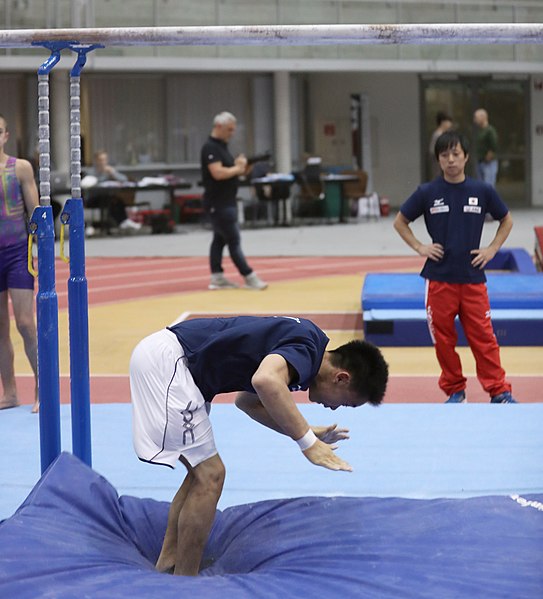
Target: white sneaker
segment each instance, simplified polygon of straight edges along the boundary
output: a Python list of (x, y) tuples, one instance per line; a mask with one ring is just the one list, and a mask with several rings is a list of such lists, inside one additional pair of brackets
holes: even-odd
[(141, 224), (137, 222), (130, 219), (126, 219), (120, 223), (119, 227), (122, 229), (132, 229), (137, 230), (141, 229)]
[(238, 288), (237, 284), (229, 280), (221, 273), (216, 273), (211, 275), (211, 279), (210, 283), (208, 287), (211, 290), (225, 289), (229, 289)]
[(263, 290), (267, 288), (268, 284), (260, 279), (256, 274), (253, 272), (245, 277), (245, 283), (244, 287), (250, 289), (259, 290)]

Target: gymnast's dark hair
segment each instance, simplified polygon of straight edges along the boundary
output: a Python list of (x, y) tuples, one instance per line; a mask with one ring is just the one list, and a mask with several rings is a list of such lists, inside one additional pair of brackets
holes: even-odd
[(436, 159), (439, 160), (439, 157), (442, 152), (455, 148), (459, 144), (466, 156), (469, 154), (469, 143), (466, 137), (461, 133), (455, 130), (448, 130), (440, 135), (436, 141), (434, 150)]
[(361, 398), (365, 398), (370, 403), (376, 406), (382, 402), (385, 393), (388, 380), (388, 365), (379, 349), (370, 342), (361, 340), (353, 340), (331, 351), (331, 361), (333, 366), (347, 370), (351, 376), (351, 387)]

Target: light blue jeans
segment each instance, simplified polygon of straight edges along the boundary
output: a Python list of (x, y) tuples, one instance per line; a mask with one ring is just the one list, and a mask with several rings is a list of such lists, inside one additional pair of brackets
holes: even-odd
[(482, 161), (478, 163), (477, 168), (477, 178), (495, 187), (497, 177), (498, 169), (498, 160), (493, 160), (489, 162)]

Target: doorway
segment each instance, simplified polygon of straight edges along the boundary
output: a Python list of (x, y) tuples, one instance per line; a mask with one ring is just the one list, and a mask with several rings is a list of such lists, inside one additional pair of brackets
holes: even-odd
[[(522, 207), (530, 205), (530, 184), (531, 178), (529, 148), (529, 91), (527, 79), (502, 79), (487, 77), (459, 77), (452, 79), (421, 79), (422, 115), (422, 130), (421, 147), (426, 158), (423, 162), (423, 180), (431, 178), (433, 159), (429, 151), (429, 140), (435, 128), (435, 119), (437, 111), (444, 111), (452, 117), (455, 127), (467, 135), (470, 141), (475, 139), (476, 129), (472, 121), (474, 111), (478, 108), (485, 108), (489, 114), (489, 121), (496, 128), (499, 138), (499, 147), (498, 151), (499, 167), (496, 189), (509, 207)], [(467, 173), (472, 177), (475, 173), (476, 164), (473, 157), (468, 163)]]

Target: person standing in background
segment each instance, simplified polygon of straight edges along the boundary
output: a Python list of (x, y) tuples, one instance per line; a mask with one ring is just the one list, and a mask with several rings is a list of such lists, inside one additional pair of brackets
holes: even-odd
[[(435, 154), (444, 175), (420, 186), (402, 205), (393, 224), (399, 235), (413, 250), (427, 259), (420, 275), (426, 279), (425, 301), (428, 326), (441, 370), (439, 386), (448, 397), (445, 403), (466, 403), (466, 378), (463, 374), (461, 360), (456, 348), (458, 337), (454, 320), (458, 316), (476, 363), (477, 378), (493, 404), (517, 403), (511, 392), (511, 385), (501, 364), (499, 345), (494, 332), (484, 269), (506, 240), (513, 226), (513, 221), (508, 209), (492, 186), (465, 176), (465, 167), (469, 157), (469, 146), (466, 137), (450, 129), (439, 137), (436, 143)], [(489, 246), (479, 247), (487, 213), (500, 223)], [(421, 215), (424, 219), (431, 242), (424, 243), (416, 237), (409, 225)]]
[(39, 197), (33, 170), (29, 161), (10, 156), (3, 150), (10, 136), (6, 119), (0, 114), (0, 314), (0, 376), (3, 388), (3, 395), (0, 399), (0, 409), (17, 407), (19, 403), (16, 386), (14, 366), (14, 350), (10, 335), (10, 318), (8, 297), (10, 297), (17, 329), (23, 339), (25, 352), (33, 372), (35, 381), (34, 403), (31, 411), (36, 414), (39, 410), (37, 383), (37, 335), (34, 311), (34, 278), (28, 271), (28, 241), (27, 218), (39, 204)]
[(438, 111), (436, 115), (436, 128), (432, 134), (429, 144), (429, 153), (431, 168), (431, 177), (434, 178), (441, 175), (441, 169), (439, 163), (435, 158), (435, 145), (437, 140), (441, 134), (450, 129), (453, 125), (452, 119), (448, 114), (443, 111)]
[(210, 249), (210, 263), (211, 277), (209, 289), (225, 289), (239, 287), (225, 277), (222, 265), (223, 251), (227, 245), (233, 262), (245, 281), (245, 288), (263, 290), (268, 284), (261, 280), (248, 264), (241, 247), (241, 236), (238, 222), (237, 201), (238, 177), (249, 173), (247, 158), (242, 153), (234, 159), (229, 150), (227, 144), (235, 132), (237, 120), (235, 116), (228, 112), (223, 112), (215, 116), (211, 133), (201, 151), (201, 168), (204, 191), (204, 207), (209, 216), (213, 230), (213, 237)]
[(497, 150), (498, 148), (498, 136), (494, 127), (489, 124), (489, 119), (487, 111), (481, 108), (474, 112), (474, 123), (479, 129), (476, 139), (477, 169), (477, 178), (495, 187), (497, 178), (498, 170)]

